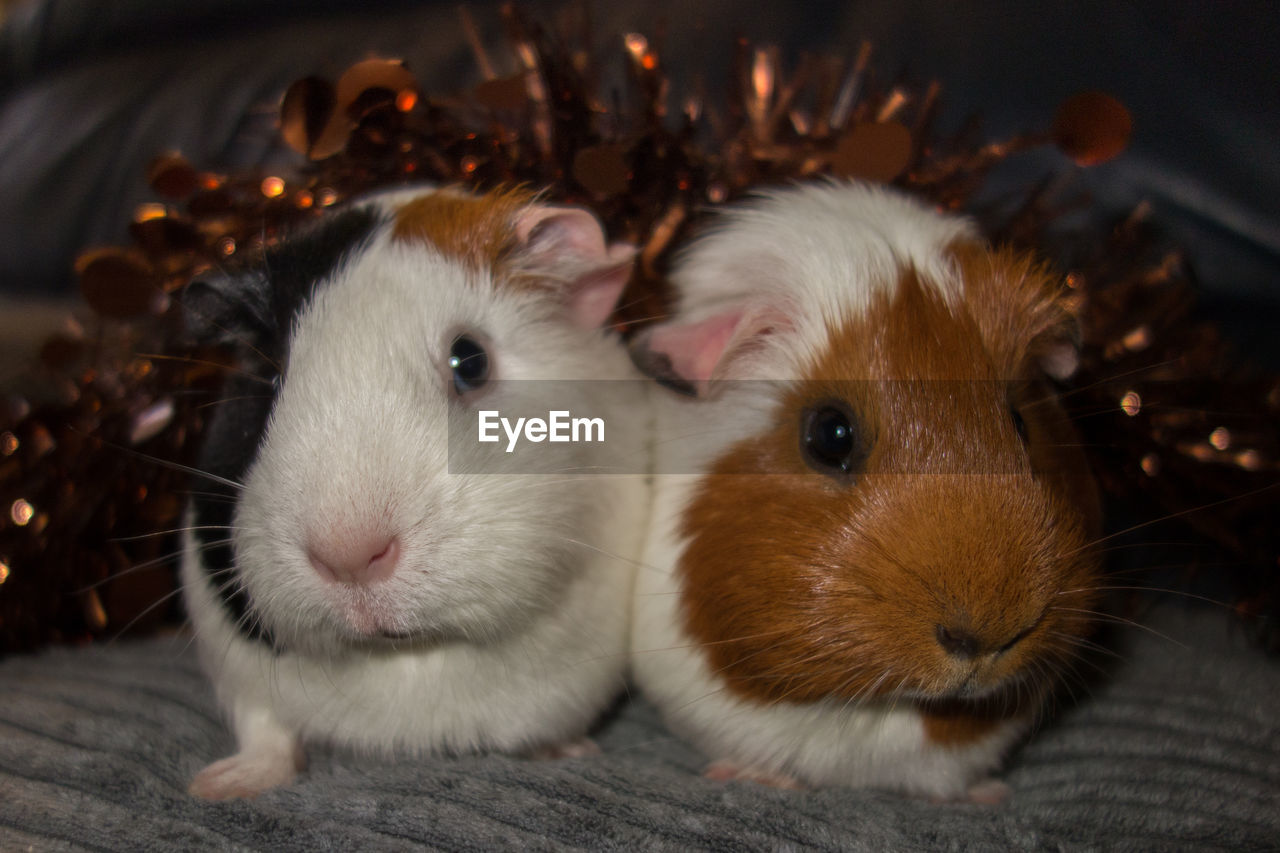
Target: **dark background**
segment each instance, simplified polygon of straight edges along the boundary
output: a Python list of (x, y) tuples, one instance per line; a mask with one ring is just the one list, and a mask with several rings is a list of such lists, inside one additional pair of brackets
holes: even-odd
[[(1032, 3), (1002, 0), (765, 3), (659, 0), (645, 3), (591, 5), (597, 50), (607, 69), (618, 70), (617, 34), (636, 30), (654, 39), (677, 86), (699, 71), (713, 88), (721, 84), (735, 34), (778, 43), (788, 66), (804, 51), (852, 56), (864, 38), (874, 44), (873, 66), (882, 76), (943, 83), (943, 129), (979, 112), (991, 137), (1047, 126), (1063, 97), (1088, 88), (1113, 92), (1132, 110), (1135, 128), (1131, 147), (1120, 159), (1079, 175), (1097, 199), (1091, 215), (1097, 224), (1145, 199), (1171, 241), (1187, 249), (1203, 286), (1205, 305), (1245, 348), (1275, 358), (1274, 328), (1280, 297), (1280, 81), (1272, 55), (1280, 41), (1280, 11), (1274, 3), (1163, 0)], [(152, 196), (145, 182), (146, 165), (157, 153), (176, 148), (199, 166), (218, 169), (297, 161), (275, 141), (275, 108), (287, 84), (312, 72), (335, 77), (348, 65), (371, 54), (404, 58), (429, 93), (455, 91), (480, 79), (453, 2), (249, 0), (24, 0), (8, 5), (0, 44), (0, 297), (56, 297), (75, 293), (70, 261), (87, 245), (124, 242), (131, 211)], [(1074, 169), (1067, 159), (1047, 149), (1005, 166), (993, 179), (993, 187), (1026, 185), (1048, 172)], [(468, 4), (496, 55), (504, 55), (496, 2)], [(536, 3), (535, 10), (560, 9), (561, 3)]]

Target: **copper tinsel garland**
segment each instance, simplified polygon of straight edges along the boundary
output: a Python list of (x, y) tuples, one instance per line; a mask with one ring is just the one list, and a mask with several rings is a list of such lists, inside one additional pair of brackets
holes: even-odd
[[(620, 40), (629, 87), (605, 98), (583, 39), (556, 38), (508, 9), (508, 76), (472, 37), (484, 82), (458, 98), (429, 98), (399, 61), (368, 60), (350, 68), (337, 83), (309, 76), (288, 90), (281, 107), (282, 138), (307, 158), (293, 175), (203, 172), (176, 154), (157, 158), (148, 177), (160, 200), (139, 210), (131, 226), (134, 246), (88, 251), (76, 262), (84, 297), (99, 319), (95, 329), (47, 341), (37, 369), (55, 393), (42, 403), (8, 400), (0, 426), (0, 651), (153, 627), (172, 614), (174, 535), (150, 535), (178, 527), (186, 491), (200, 486), (178, 467), (189, 458), (222, 369), (217, 355), (182, 342), (178, 305), (185, 282), (205, 269), (252, 258), (287, 226), (372, 188), (422, 180), (487, 187), (516, 181), (547, 189), (552, 199), (592, 206), (616, 238), (635, 240), (645, 248), (617, 323), (624, 330), (662, 314), (664, 266), (670, 250), (710, 206), (734, 199), (753, 187), (810, 175), (833, 174), (894, 183), (951, 210), (966, 207), (992, 166), (1021, 150), (1054, 142), (1082, 166), (1103, 161), (1122, 151), (1130, 131), (1127, 111), (1104, 94), (1084, 94), (1064, 103), (1050, 131), (984, 145), (969, 133), (942, 140), (932, 128), (939, 87), (881, 86), (871, 66), (869, 44), (848, 59), (809, 59), (785, 76), (776, 49), (739, 42), (730, 90), (715, 98), (694, 93), (678, 101), (656, 51), (637, 33)], [(1280, 645), (1275, 618), (1280, 589), (1276, 536), (1278, 380), (1261, 374), (1242, 382), (1213, 329), (1192, 316), (1190, 273), (1177, 253), (1155, 256), (1139, 210), (1088, 256), (1071, 259), (1069, 278), (1084, 326), (1082, 370), (1067, 399), (1090, 446), (1105, 492), (1136, 512), (1129, 524), (1166, 517), (1197, 532), (1229, 565), (1239, 610), (1269, 649)], [(1056, 202), (1032, 187), (1019, 210), (991, 227), (995, 239), (1049, 252)]]

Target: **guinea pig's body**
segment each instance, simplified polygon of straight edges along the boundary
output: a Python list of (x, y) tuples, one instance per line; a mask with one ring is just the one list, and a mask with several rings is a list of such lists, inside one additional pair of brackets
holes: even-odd
[(1040, 374), (1066, 375), (1072, 368), (1071, 319), (1047, 275), (1024, 259), (985, 247), (968, 221), (939, 214), (891, 191), (852, 184), (822, 183), (771, 192), (730, 212), (684, 252), (671, 274), (679, 299), (674, 318), (636, 341), (637, 363), (704, 399), (665, 395), (656, 409), (655, 512), (636, 585), (632, 663), (636, 679), (673, 728), (715, 760), (707, 775), (795, 784), (872, 786), (943, 798), (999, 799), (1005, 789), (989, 778), (1011, 746), (1027, 731), (1086, 634), (1095, 597), (1097, 498), (1070, 428)]
[(200, 652), (235, 731), (239, 751), (200, 772), (190, 790), (206, 798), (243, 797), (291, 780), (301, 765), (303, 741), (324, 741), (368, 752), (407, 755), (485, 750), (553, 754), (573, 751), (623, 685), (633, 564), (647, 516), (648, 490), (644, 475), (601, 476), (506, 462), (500, 448), (472, 443), (478, 409), (498, 410), (546, 380), (547, 404), (604, 418), (611, 444), (575, 444), (570, 457), (583, 470), (600, 470), (622, 446), (643, 447), (648, 409), (641, 382), (577, 382), (635, 378), (624, 349), (601, 329), (625, 281), (631, 252), (607, 248), (597, 221), (585, 211), (545, 206), (517, 190), (482, 196), (430, 189), (384, 195), (334, 214), (314, 228), (267, 252), (263, 270), (188, 288), (194, 323), (225, 331), (240, 355), (206, 431), (201, 467), (222, 484), (194, 497), (182, 564), (185, 597)]

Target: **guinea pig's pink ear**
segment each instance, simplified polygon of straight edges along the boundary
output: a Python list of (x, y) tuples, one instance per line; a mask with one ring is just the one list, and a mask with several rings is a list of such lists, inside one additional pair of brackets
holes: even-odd
[(519, 245), (520, 270), (535, 274), (544, 273), (560, 287), (569, 319), (577, 325), (586, 328), (597, 328), (603, 325), (612, 313), (629, 278), (636, 253), (636, 247), (623, 243), (607, 244), (602, 226), (597, 218), (585, 209), (565, 206), (533, 205), (520, 212), (514, 224)]
[(992, 349), (1001, 360), (1003, 369), (1015, 374), (1032, 365), (1056, 380), (1065, 380), (1075, 372), (1079, 363), (1080, 329), (1062, 281), (1031, 255), (1006, 248), (992, 249), (982, 244), (963, 241), (951, 247), (976, 319)]
[(679, 391), (696, 396), (706, 396), (714, 379), (728, 378), (731, 373), (733, 360), (783, 323), (782, 318), (767, 310), (736, 306), (698, 321), (668, 323), (654, 327), (638, 335), (631, 344), (632, 359), (642, 372)]
[(1059, 280), (1047, 274), (1041, 274), (1040, 299), (1026, 315), (1033, 324), (1027, 352), (1044, 373), (1055, 380), (1062, 381), (1069, 379), (1078, 369), (1080, 360), (1081, 330), (1077, 316), (1069, 307), (1069, 298), (1063, 291)]
[(1040, 355), (1040, 364), (1045, 373), (1057, 380), (1062, 381), (1071, 377), (1079, 366), (1079, 356), (1078, 345), (1074, 340), (1068, 341), (1057, 340), (1053, 342), (1044, 348)]

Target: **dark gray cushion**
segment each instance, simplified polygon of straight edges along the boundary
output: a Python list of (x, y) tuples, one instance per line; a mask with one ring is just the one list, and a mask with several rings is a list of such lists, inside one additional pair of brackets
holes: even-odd
[(648, 704), (629, 701), (599, 734), (602, 755), (559, 761), (533, 761), (491, 756), (387, 762), (313, 748), (309, 770), (293, 785), (249, 801), (209, 804), (188, 798), (184, 787), (197, 769), (231, 751), (233, 744), (185, 637), (121, 643), (10, 658), (0, 669), (0, 848), (142, 850), (208, 847), (227, 849), (400, 849), (412, 845), (446, 848), (818, 848), (852, 850), (919, 849), (1273, 849), (1280, 840), (1280, 666), (1247, 647), (1226, 615), (1169, 608), (1149, 621), (1158, 634), (1133, 629), (1119, 638), (1113, 670), (1078, 688), (1078, 701), (1017, 752), (1005, 777), (1015, 793), (1004, 806), (941, 805), (880, 792), (839, 789), (793, 791), (705, 781), (698, 774), (705, 760), (668, 734)]

